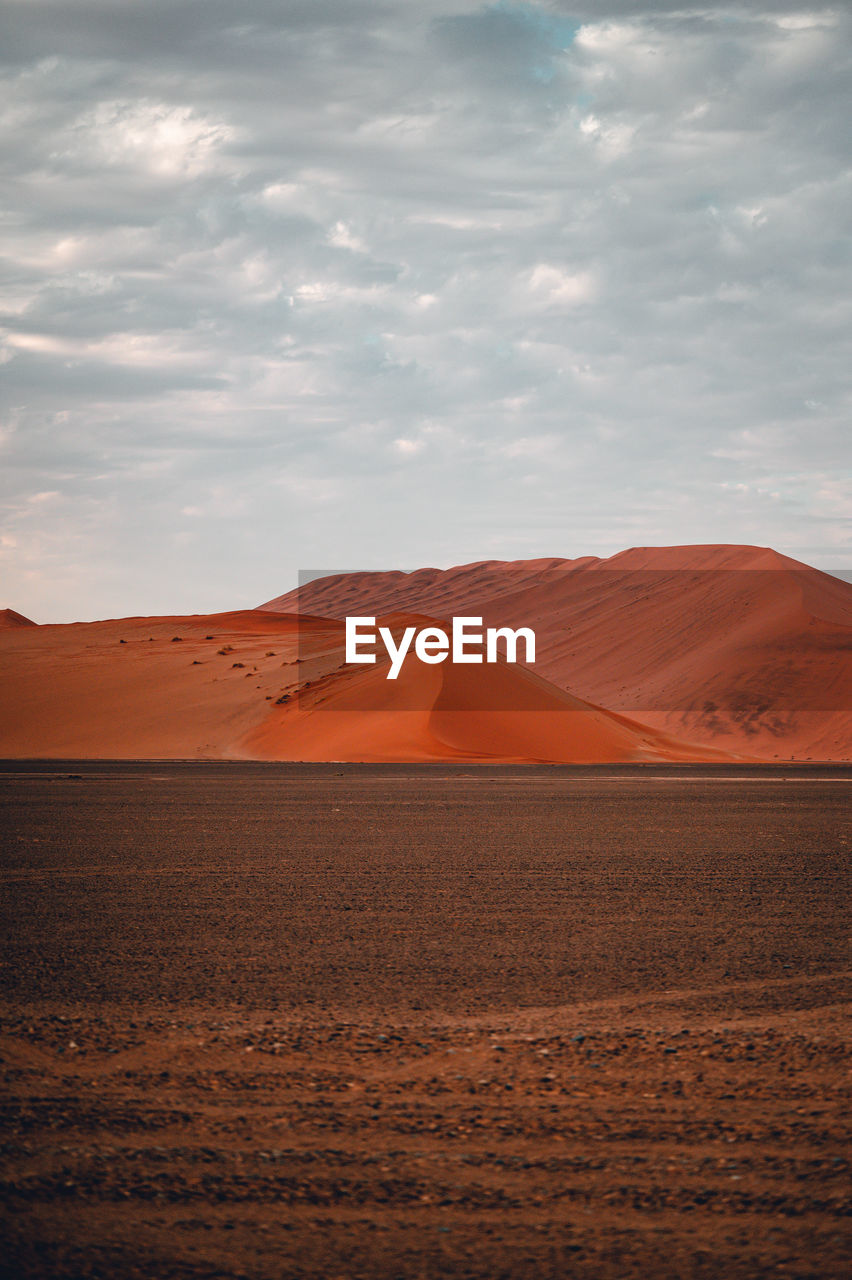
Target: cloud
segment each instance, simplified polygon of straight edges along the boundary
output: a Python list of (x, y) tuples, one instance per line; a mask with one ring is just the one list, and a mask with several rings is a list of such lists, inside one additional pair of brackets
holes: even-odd
[(423, 447), (423, 441), (418, 441), (402, 438), (394, 440), (393, 445), (396, 451), (400, 454), (407, 457), (415, 455), (421, 451)]
[[(0, 322), (0, 537), (8, 602), (38, 617), (248, 605), (286, 588), (302, 565), (450, 563), (498, 555), (607, 553), (634, 542), (755, 540), (820, 563), (841, 564), (848, 551), (848, 512), (837, 496), (847, 450), (850, 158), (844, 103), (852, 22), (844, 8), (772, 3), (737, 8), (677, 3), (482, 4), (426, 0), (415, 9), (374, 0), (245, 0), (238, 18), (226, 1), (119, 0), (28, 0), (8, 5), (1, 60), (5, 219)], [(32, 493), (62, 496), (33, 506)]]
[(595, 278), (592, 272), (584, 271), (572, 274), (552, 265), (540, 263), (533, 269), (530, 280), (530, 289), (552, 303), (572, 305), (591, 300), (595, 292)]

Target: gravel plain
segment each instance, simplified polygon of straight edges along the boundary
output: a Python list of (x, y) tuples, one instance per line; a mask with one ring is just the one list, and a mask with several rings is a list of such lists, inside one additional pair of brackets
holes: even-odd
[(57, 762), (0, 763), (4, 962), (2, 986), (2, 1275), (12, 1277), (376, 1277), (846, 1277), (852, 1250), (849, 1121), (849, 770), (842, 768), (501, 768)]

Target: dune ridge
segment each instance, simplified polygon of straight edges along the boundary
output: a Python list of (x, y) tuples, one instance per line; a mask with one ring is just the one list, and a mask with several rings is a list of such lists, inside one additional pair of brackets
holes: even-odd
[[(240, 746), (253, 758), (362, 761), (421, 760), (572, 763), (727, 759), (729, 754), (685, 742), (575, 697), (525, 668), (504, 663), (467, 667), (452, 664), (426, 665), (409, 656), (396, 682), (387, 681), (388, 661), (352, 670), (344, 661), (342, 626), (335, 637), (325, 632), (324, 664), (312, 667), (309, 689), (303, 686), (243, 738)], [(397, 631), (421, 616), (396, 614), (379, 618), (380, 623)]]
[[(7, 631), (0, 642), (2, 695), (0, 702), (0, 757), (65, 758), (236, 758), (314, 760), (620, 761), (728, 758), (723, 753), (689, 744), (574, 697), (521, 667), (437, 667), (407, 660), (399, 682), (385, 680), (387, 664), (355, 669), (346, 666), (342, 623), (320, 617), (245, 610), (211, 615), (124, 619)], [(399, 614), (380, 619), (397, 630), (411, 621), (411, 615)]]
[(852, 754), (852, 585), (767, 548), (736, 545), (694, 545), (678, 547), (636, 547), (605, 559), (496, 561), (404, 574), (371, 573), (319, 579), (262, 606), (284, 612), (299, 605), (337, 618), (349, 613), (416, 607), (444, 616), (473, 613), (482, 616), (486, 625), (533, 626), (538, 642), (536, 670), (559, 687), (569, 687), (577, 696), (682, 738), (761, 758), (849, 759)]
[[(852, 759), (852, 586), (763, 547), (702, 546), (630, 549), (606, 560), (593, 557), (481, 563), (404, 573), (346, 575), (318, 580), (254, 610), (38, 626), (17, 615), (0, 630), (0, 757), (243, 758), (310, 760), (423, 760), (607, 762), (649, 760)], [(534, 626), (538, 640), (535, 672), (519, 666), (426, 666), (409, 657), (399, 681), (386, 681), (386, 666), (347, 667), (342, 616), (351, 613), (373, 614), (393, 628), (473, 613), (487, 625)]]
[(0, 630), (7, 629), (26, 628), (38, 626), (38, 624), (21, 614), (10, 608), (5, 608), (0, 611)]

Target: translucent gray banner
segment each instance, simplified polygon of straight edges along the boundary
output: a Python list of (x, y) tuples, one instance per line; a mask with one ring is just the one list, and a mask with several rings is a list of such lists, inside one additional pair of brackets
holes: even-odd
[[(298, 672), (289, 696), (307, 707), (343, 711), (463, 710), (468, 711), (576, 711), (578, 699), (627, 715), (682, 712), (714, 721), (787, 731), (790, 717), (802, 712), (833, 713), (852, 709), (852, 577), (784, 564), (766, 568), (633, 568), (587, 561), (473, 565), (445, 571), (302, 571), (297, 589), (280, 606), (299, 614)], [(481, 619), (464, 627), (468, 636), (482, 633), (481, 662), (476, 661), (477, 644), (468, 642), (453, 661), (453, 625), (459, 619)], [(488, 630), (534, 633), (534, 660), (523, 635), (518, 635), (513, 663), (511, 634), (498, 635), (489, 661)], [(375, 619), (359, 625), (359, 645), (346, 653), (346, 618)], [(352, 661), (372, 653), (376, 662)], [(435, 634), (446, 632), (445, 647)], [(363, 637), (375, 633), (374, 645)]]

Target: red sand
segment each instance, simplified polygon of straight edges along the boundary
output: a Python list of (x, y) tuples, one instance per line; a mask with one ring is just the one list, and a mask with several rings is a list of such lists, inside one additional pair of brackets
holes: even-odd
[[(8, 621), (0, 632), (0, 757), (243, 758), (314, 760), (453, 760), (600, 762), (659, 760), (852, 758), (852, 669), (848, 657), (852, 632), (852, 586), (761, 547), (636, 548), (605, 560), (493, 562), (405, 574), (356, 574), (316, 581), (301, 590), (302, 624), (292, 611), (300, 597), (293, 592), (256, 610), (190, 617), (140, 618), (39, 627)], [(539, 639), (535, 673), (519, 667), (425, 667), (409, 657), (399, 681), (388, 682), (383, 667), (345, 668), (340, 617), (348, 613), (411, 614), (438, 616), (480, 614), (488, 625), (533, 626)]]
[(23, 615), (11, 609), (7, 608), (0, 610), (0, 630), (18, 628), (28, 628), (38, 625)]
[(0, 643), (4, 689), (0, 714), (0, 756), (88, 758), (246, 758), (316, 760), (472, 760), (605, 761), (713, 759), (720, 753), (685, 743), (579, 700), (520, 667), (431, 667), (409, 658), (398, 681), (387, 681), (386, 666), (345, 668), (343, 626), (326, 619), (247, 611), (225, 614), (80, 623), (5, 633)]
[[(442, 617), (472, 613), (484, 617), (486, 625), (532, 626), (538, 638), (536, 672), (579, 697), (691, 741), (758, 758), (846, 760), (852, 757), (852, 585), (765, 548), (721, 545), (631, 549), (605, 560), (493, 562), (403, 574), (364, 574), (318, 580), (301, 589), (302, 606), (331, 617), (417, 607)], [(299, 592), (292, 592), (262, 607), (284, 611), (298, 607)]]
[(296, 657), (296, 619), (248, 611), (195, 617), (136, 618), (5, 631), (0, 636), (0, 757), (154, 758), (220, 757), (231, 754), (232, 745), (268, 711), (267, 693), (277, 695), (289, 678), (285, 665)]
[[(270, 715), (241, 741), (251, 758), (360, 761), (417, 760), (468, 760), (563, 762), (701, 760), (725, 758), (721, 753), (686, 743), (574, 697), (522, 667), (503, 664), (461, 667), (448, 663), (430, 666), (408, 657), (396, 682), (387, 680), (387, 662), (354, 670), (343, 665), (343, 633), (340, 627), (331, 669), (311, 682), (311, 694), (275, 707)], [(398, 627), (412, 621), (411, 615), (393, 616)]]

